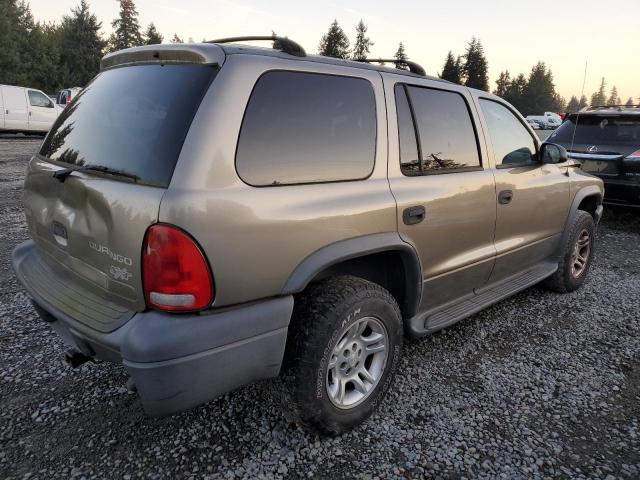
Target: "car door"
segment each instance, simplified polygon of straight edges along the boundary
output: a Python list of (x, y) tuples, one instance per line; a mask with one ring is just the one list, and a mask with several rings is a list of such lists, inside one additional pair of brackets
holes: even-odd
[(50, 98), (46, 96), (43, 92), (29, 89), (28, 94), (29, 106), (28, 104), (29, 116), (29, 130), (34, 131), (39, 131), (44, 132), (48, 131), (55, 120), (58, 112)]
[(551, 258), (556, 251), (568, 214), (570, 195), (570, 184), (565, 167), (540, 162), (537, 154), (539, 141), (534, 132), (525, 126), (526, 122), (509, 105), (494, 98), (478, 97), (478, 101), (492, 151), (497, 195), (495, 241), (497, 256), (490, 283), (498, 282)]
[(21, 87), (7, 86), (1, 86), (4, 103), (5, 123), (5, 129), (10, 130), (28, 130), (28, 113), (25, 89)]
[(398, 228), (403, 239), (415, 247), (421, 260), (423, 280), (422, 311), (430, 310), (465, 296), (472, 296), (475, 290), (486, 283), (492, 269), (495, 252), (493, 242), (496, 210), (493, 174), (486, 163), (486, 150), (478, 135), (476, 112), (471, 108), (472, 100), (466, 88), (437, 81), (423, 81), (396, 75), (384, 77), (389, 116), (389, 180), (392, 192), (396, 199)]

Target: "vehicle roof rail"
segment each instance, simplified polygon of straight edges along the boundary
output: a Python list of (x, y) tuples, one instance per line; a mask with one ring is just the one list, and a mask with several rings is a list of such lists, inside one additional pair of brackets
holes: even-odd
[(355, 61), (367, 63), (388, 63), (403, 64), (409, 67), (409, 71), (412, 73), (417, 74), (422, 76), (426, 76), (426, 72), (422, 66), (412, 61), (407, 60), (389, 59), (370, 59), (359, 59)]
[(279, 50), (290, 55), (301, 57), (305, 57), (306, 53), (303, 47), (296, 42), (288, 38), (274, 35), (270, 35), (268, 36), (245, 36), (221, 38), (207, 41), (204, 43), (214, 43), (218, 44), (227, 43), (234, 43), (248, 41), (271, 41), (277, 44)]
[(583, 111), (588, 111), (606, 109), (616, 109), (621, 110), (631, 108), (640, 108), (640, 104), (635, 104), (629, 105), (619, 104), (621, 105), (615, 104), (617, 105), (595, 105), (587, 107)]

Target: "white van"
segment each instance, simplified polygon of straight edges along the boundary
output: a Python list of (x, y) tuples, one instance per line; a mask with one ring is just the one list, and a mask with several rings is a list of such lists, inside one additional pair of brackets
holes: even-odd
[(49, 130), (61, 110), (54, 103), (49, 97), (39, 90), (14, 86), (0, 85), (0, 131), (6, 132), (45, 133)]

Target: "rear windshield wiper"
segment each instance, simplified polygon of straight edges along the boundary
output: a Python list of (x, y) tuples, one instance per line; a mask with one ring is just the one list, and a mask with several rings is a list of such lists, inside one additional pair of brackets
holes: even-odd
[(90, 171), (94, 171), (129, 178), (136, 182), (140, 179), (140, 177), (132, 173), (122, 170), (99, 165), (93, 165), (90, 164), (74, 168), (67, 168), (53, 172), (53, 177), (63, 183), (71, 173), (75, 172)]

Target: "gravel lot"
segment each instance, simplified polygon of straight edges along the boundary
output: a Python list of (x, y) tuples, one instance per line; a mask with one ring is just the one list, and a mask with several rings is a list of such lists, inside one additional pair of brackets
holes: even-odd
[(37, 317), (11, 271), (10, 250), (26, 238), (20, 195), (25, 164), (41, 140), (4, 136), (0, 142), (0, 478), (180, 478), (285, 477), (352, 478), (433, 477), (456, 478), (640, 478), (640, 216), (640, 212), (607, 209), (598, 237), (598, 255), (586, 286), (573, 294), (559, 295), (534, 287), (425, 340), (407, 342), (397, 381), (377, 414), (358, 430), (335, 439), (315, 438), (286, 422), (263, 384), (245, 387), (193, 411), (160, 420), (145, 417), (135, 395), (125, 389), (126, 375), (121, 367), (103, 363), (87, 364), (73, 371), (62, 360), (63, 343)]

